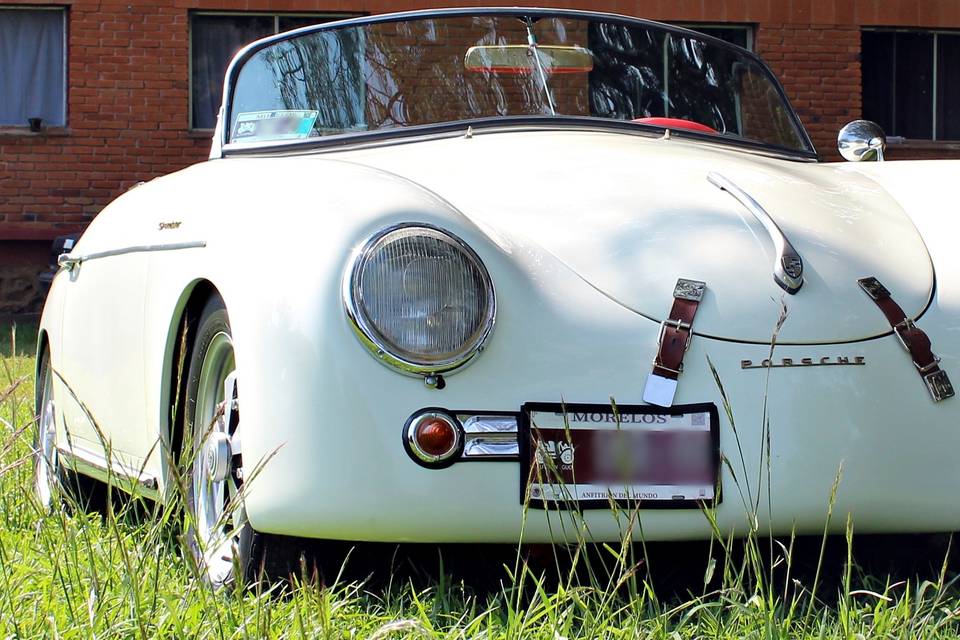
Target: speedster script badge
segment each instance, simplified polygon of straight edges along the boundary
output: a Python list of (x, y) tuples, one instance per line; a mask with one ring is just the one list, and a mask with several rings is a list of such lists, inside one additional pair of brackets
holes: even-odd
[(741, 369), (761, 369), (818, 366), (864, 366), (866, 361), (864, 356), (839, 356), (835, 357), (825, 356), (818, 358), (802, 358), (798, 359), (790, 358), (782, 358), (777, 360), (765, 359), (755, 363), (753, 360), (745, 359), (741, 360)]

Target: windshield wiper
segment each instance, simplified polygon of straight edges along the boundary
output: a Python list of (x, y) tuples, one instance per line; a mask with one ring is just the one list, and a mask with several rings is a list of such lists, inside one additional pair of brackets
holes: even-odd
[(527, 32), (528, 46), (533, 55), (537, 68), (538, 74), (541, 80), (546, 100), (552, 116), (557, 116), (556, 111), (547, 80), (546, 73), (537, 49), (537, 41), (533, 29), (533, 22), (530, 17), (526, 17), (525, 23)]

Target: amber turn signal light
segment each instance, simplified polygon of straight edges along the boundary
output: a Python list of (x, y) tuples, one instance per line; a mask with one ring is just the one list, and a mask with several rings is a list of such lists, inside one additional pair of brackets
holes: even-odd
[(405, 444), (408, 451), (417, 462), (430, 466), (439, 465), (450, 460), (459, 453), (462, 442), (462, 431), (460, 425), (453, 416), (436, 411), (427, 411), (413, 416), (408, 422), (405, 429)]
[(420, 423), (414, 436), (417, 443), (422, 450), (430, 455), (441, 456), (453, 449), (456, 443), (456, 433), (454, 428), (449, 422), (438, 419), (430, 419)]

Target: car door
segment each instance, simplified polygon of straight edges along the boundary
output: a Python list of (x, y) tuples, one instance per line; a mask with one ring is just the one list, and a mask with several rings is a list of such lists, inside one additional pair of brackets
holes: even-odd
[[(75, 455), (86, 456), (93, 461), (109, 459), (132, 469), (139, 469), (148, 449), (144, 442), (145, 397), (143, 367), (143, 337), (145, 289), (148, 255), (135, 249), (124, 253), (120, 248), (120, 253), (85, 260), (63, 275), (66, 280), (61, 349), (60, 382), (67, 388), (62, 405), (65, 427)], [(83, 243), (73, 255), (82, 255)]]

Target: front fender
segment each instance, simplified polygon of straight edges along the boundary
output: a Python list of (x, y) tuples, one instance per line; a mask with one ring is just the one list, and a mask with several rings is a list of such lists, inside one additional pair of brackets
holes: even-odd
[[(443, 228), (463, 239), (479, 254), (492, 276), (501, 301), (530, 299), (530, 287), (551, 292), (578, 290), (591, 300), (599, 295), (537, 246), (487, 233), (443, 200), (415, 184), (387, 172), (337, 161), (304, 162), (302, 157), (297, 163), (271, 158), (268, 164), (246, 160), (215, 161), (155, 182), (168, 184), (162, 194), (179, 193), (177, 201), (163, 200), (147, 218), (157, 230), (164, 219), (183, 221), (174, 229), (158, 230), (142, 242), (205, 242), (204, 248), (150, 254), (144, 334), (146, 393), (151, 410), (143, 445), (144, 454), (152, 450), (146, 469), (167, 479), (162, 444), (170, 430), (170, 379), (181, 313), (197, 281), (209, 282), (224, 299), (231, 322), (242, 391), (244, 424), (254, 425), (244, 432), (245, 459), (253, 463), (274, 456), (277, 469), (296, 468), (282, 447), (303, 437), (303, 386), (318, 394), (332, 394), (332, 400), (352, 399), (350, 411), (363, 411), (357, 391), (382, 376), (406, 389), (423, 390), (422, 382), (387, 369), (366, 350), (353, 334), (343, 309), (342, 284), (355, 249), (380, 229), (403, 222), (423, 222)], [(291, 184), (311, 184), (310, 192), (272, 189), (273, 181), (256, 181), (257, 172), (265, 168)], [(198, 187), (201, 182), (228, 178), (234, 183), (260, 185), (222, 198), (223, 190)], [(560, 272), (575, 285), (553, 283), (554, 274)], [(495, 344), (509, 306), (503, 310), (492, 340)], [(154, 190), (154, 183), (137, 191)], [(171, 216), (170, 211), (184, 211), (180, 216)]]
[(842, 170), (856, 172), (869, 177), (890, 194), (912, 219), (928, 249), (936, 273), (936, 294), (928, 314), (939, 310), (947, 315), (937, 321), (947, 321), (951, 326), (957, 324), (955, 320), (960, 310), (960, 254), (956, 246), (960, 225), (957, 208), (958, 194), (957, 177), (960, 173), (960, 160), (936, 160), (932, 161), (900, 161), (848, 163), (834, 166)]

